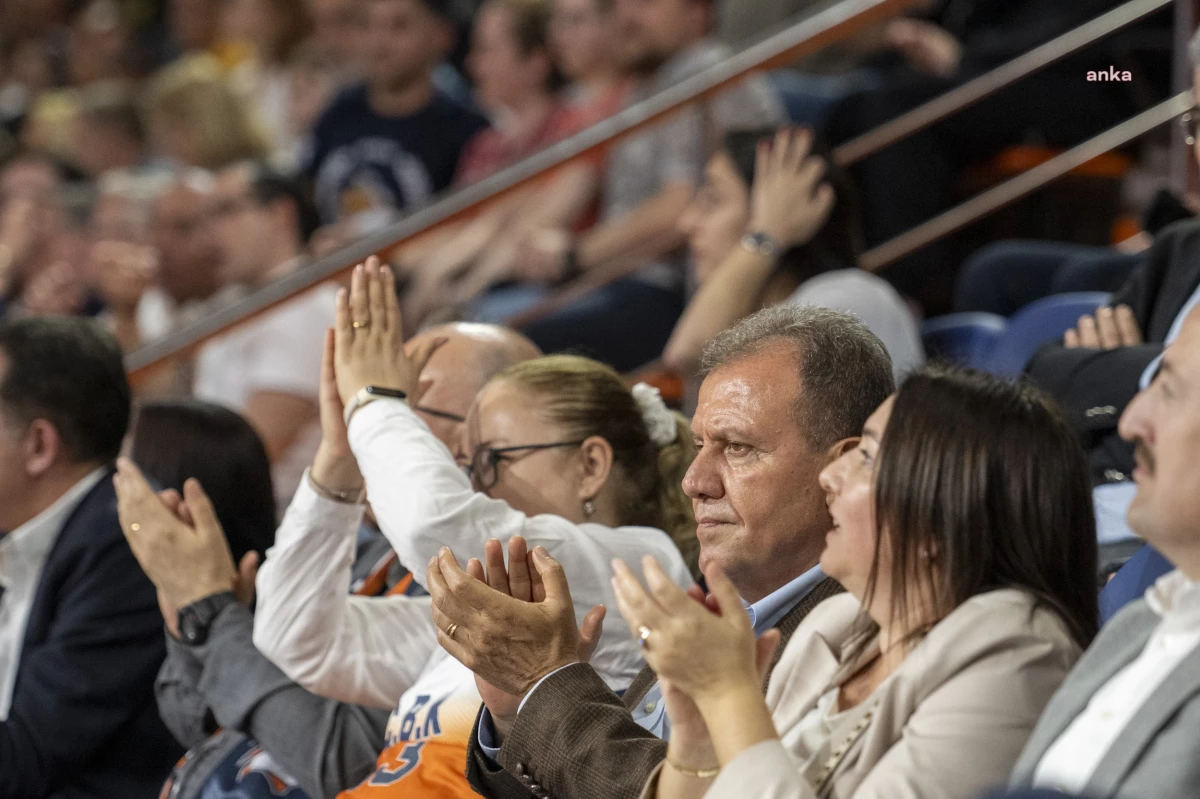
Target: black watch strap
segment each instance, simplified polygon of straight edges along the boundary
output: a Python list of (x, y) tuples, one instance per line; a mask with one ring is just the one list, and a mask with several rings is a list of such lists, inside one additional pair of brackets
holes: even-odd
[(402, 400), (407, 399), (407, 393), (399, 389), (394, 389), (372, 385), (367, 385), (364, 389), (366, 393), (376, 396), (400, 399)]
[(205, 597), (178, 610), (179, 639), (188, 646), (200, 646), (207, 641), (212, 622), (223, 609), (236, 602), (233, 592), (222, 592)]

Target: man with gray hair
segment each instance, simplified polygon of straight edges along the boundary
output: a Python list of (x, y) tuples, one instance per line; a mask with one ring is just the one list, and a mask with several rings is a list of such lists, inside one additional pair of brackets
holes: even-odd
[[(744, 598), (757, 634), (777, 626), (785, 643), (811, 608), (842, 588), (817, 566), (831, 522), (817, 476), (826, 465), (856, 444), (865, 418), (895, 390), (890, 359), (883, 344), (860, 321), (837, 311), (808, 306), (767, 308), (743, 320), (711, 341), (702, 358), (704, 377), (692, 426), (699, 452), (682, 483), (692, 500), (701, 550), (700, 565), (719, 564)], [(551, 795), (560, 799), (638, 796), (650, 772), (664, 759), (670, 727), (657, 677), (647, 667), (619, 698), (586, 662), (556, 653), (576, 653), (575, 625), (551, 618), (537, 604), (520, 602), (475, 580), (445, 588), (430, 582), (436, 605), (459, 626), (457, 638), (470, 652), (464, 663), (489, 683), (526, 686), (525, 694), (503, 704), (490, 697), (477, 722), (466, 767), (473, 787), (485, 796), (501, 799)]]

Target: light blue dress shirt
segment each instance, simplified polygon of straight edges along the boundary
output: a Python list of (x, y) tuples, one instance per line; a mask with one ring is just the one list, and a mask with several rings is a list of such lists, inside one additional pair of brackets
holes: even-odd
[[(754, 604), (744, 603), (756, 635), (760, 635), (772, 628), (792, 609), (807, 596), (812, 589), (826, 577), (818, 565)], [(632, 711), (633, 720), (660, 739), (669, 740), (670, 724), (660, 686), (656, 682)], [(479, 746), (493, 760), (497, 760), (500, 753), (499, 746), (493, 746), (495, 739), (489, 712), (485, 709), (479, 728)], [(537, 689), (541, 683), (555, 672), (551, 672), (542, 678), (530, 691), (522, 702), (522, 706)]]

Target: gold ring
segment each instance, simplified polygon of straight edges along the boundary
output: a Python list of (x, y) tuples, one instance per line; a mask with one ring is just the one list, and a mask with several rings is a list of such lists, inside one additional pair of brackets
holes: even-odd
[(368, 321), (364, 322), (360, 321), (353, 321), (352, 324), (352, 328), (357, 330), (358, 329), (369, 328), (370, 322)]
[(646, 648), (648, 639), (652, 632), (650, 628), (644, 625), (638, 626), (637, 637), (639, 646), (644, 649)]
[(453, 638), (455, 633), (459, 626), (457, 623), (451, 623), (446, 631), (446, 635), (451, 638)]

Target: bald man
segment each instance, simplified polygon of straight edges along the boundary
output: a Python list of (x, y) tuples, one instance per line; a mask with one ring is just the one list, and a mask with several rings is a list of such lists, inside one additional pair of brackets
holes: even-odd
[[(253, 647), (253, 616), (226, 594), (207, 597), (179, 610), (179, 618), (192, 617), (196, 622), (180, 626), (191, 643), (167, 634), (167, 658), (155, 684), (160, 715), (181, 743), (192, 750), (176, 769), (171, 795), (177, 799), (194, 799), (218, 783), (229, 794), (257, 795), (265, 786), (290, 799), (330, 797), (361, 782), (373, 772), (383, 746), (389, 711), (342, 703), (311, 694), (293, 682)], [(449, 339), (433, 355), (419, 379), (422, 390), (416, 410), (453, 453), (458, 449), (464, 419), (477, 392), (493, 376), (511, 365), (542, 354), (528, 339), (508, 329), (481, 324), (451, 324), (424, 331), (409, 344), (414, 347), (431, 337)], [(160, 568), (183, 559), (182, 553), (165, 553)], [(387, 601), (429, 602), (428, 597), (391, 597)], [(204, 565), (192, 563), (190, 571), (200, 575)], [(157, 564), (142, 562), (149, 574)], [(209, 738), (218, 725), (223, 731)]]

